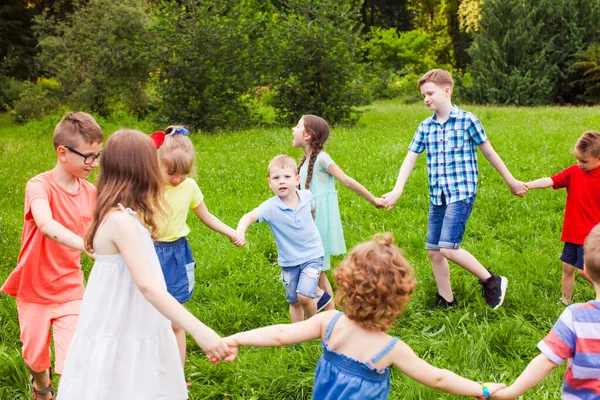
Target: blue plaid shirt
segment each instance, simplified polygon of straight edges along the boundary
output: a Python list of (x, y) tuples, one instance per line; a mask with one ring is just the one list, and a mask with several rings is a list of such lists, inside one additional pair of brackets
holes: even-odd
[(434, 205), (442, 205), (442, 194), (447, 204), (467, 199), (476, 193), (478, 179), (477, 146), (488, 140), (482, 125), (475, 115), (453, 106), (448, 119), (444, 124), (438, 122), (435, 113), (420, 124), (409, 146), (409, 151), (420, 153), (426, 150), (426, 158), (428, 171), (430, 199)]

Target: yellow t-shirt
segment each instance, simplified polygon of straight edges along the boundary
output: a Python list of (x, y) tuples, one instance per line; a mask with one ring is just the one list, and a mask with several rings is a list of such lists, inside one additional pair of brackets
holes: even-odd
[(159, 220), (159, 234), (158, 241), (169, 242), (174, 241), (189, 234), (190, 230), (186, 222), (189, 209), (194, 209), (202, 203), (204, 197), (195, 180), (188, 178), (176, 187), (166, 185), (164, 194), (166, 202), (170, 208), (166, 210), (168, 217), (167, 221)]

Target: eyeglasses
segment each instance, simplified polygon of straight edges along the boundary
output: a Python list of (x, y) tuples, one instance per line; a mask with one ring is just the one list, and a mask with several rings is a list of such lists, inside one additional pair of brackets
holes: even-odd
[(89, 165), (93, 164), (94, 162), (100, 158), (101, 154), (101, 151), (97, 154), (87, 155), (83, 154), (68, 146), (62, 146), (66, 148), (71, 152), (74, 153), (84, 158), (84, 164)]

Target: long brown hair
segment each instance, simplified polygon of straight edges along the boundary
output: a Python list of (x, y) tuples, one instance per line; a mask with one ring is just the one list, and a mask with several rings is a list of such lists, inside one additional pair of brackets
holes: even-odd
[[(319, 153), (323, 148), (324, 144), (329, 136), (329, 125), (323, 118), (313, 115), (304, 115), (303, 117), (305, 133), (310, 134), (310, 140), (311, 152), (309, 160), (306, 182), (305, 183), (305, 189), (309, 189), (311, 179), (313, 174), (314, 164)], [(301, 160), (298, 167), (299, 170), (306, 160), (306, 155)]]
[(85, 235), (85, 246), (88, 251), (93, 250), (93, 239), (101, 223), (109, 212), (119, 204), (137, 211), (143, 223), (149, 230), (154, 237), (158, 228), (155, 222), (157, 214), (163, 214), (163, 181), (159, 167), (156, 146), (150, 137), (138, 131), (123, 129), (114, 133), (106, 143), (100, 162), (100, 171), (97, 186), (97, 199), (92, 223)]

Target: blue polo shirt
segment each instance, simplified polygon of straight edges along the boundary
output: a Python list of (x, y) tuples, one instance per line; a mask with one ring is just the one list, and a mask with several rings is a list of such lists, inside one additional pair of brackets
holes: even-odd
[(278, 264), (283, 267), (296, 266), (316, 258), (322, 257), (324, 253), (321, 237), (312, 217), (314, 206), (313, 196), (309, 190), (295, 190), (299, 197), (299, 206), (295, 209), (290, 208), (277, 196), (270, 198), (254, 210), (258, 217), (258, 222), (267, 222), (269, 225), (275, 239), (278, 251)]

